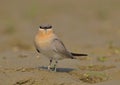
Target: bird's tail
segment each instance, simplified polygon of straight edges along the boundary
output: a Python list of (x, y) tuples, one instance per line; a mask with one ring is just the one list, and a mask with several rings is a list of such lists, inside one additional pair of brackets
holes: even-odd
[(84, 54), (74, 53), (70, 53), (74, 56), (88, 56), (88, 54)]

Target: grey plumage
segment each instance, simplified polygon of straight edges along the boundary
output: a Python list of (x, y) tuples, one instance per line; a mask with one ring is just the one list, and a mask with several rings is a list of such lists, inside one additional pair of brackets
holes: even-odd
[(63, 42), (58, 39), (54, 39), (52, 42), (53, 51), (54, 51), (60, 55), (62, 56), (60, 57), (71, 58), (73, 59), (73, 58), (72, 54), (68, 51), (67, 50), (64, 45)]

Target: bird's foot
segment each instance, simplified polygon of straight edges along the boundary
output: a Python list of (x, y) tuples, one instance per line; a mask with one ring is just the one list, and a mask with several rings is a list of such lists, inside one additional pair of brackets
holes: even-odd
[(48, 68), (49, 72), (51, 70), (51, 66), (49, 64)]
[(56, 73), (56, 65), (52, 66), (52, 68), (49, 64), (48, 69), (50, 71), (55, 71)]
[(55, 71), (56, 73), (56, 64), (55, 64), (52, 69), (52, 71)]

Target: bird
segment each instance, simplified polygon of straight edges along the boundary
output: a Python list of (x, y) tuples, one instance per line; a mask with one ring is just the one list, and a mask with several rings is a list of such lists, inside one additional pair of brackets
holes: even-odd
[[(75, 59), (76, 57), (74, 56), (86, 56), (89, 54), (83, 54), (75, 53), (68, 51), (64, 44), (63, 43), (55, 33), (53, 29), (52, 25), (48, 24), (42, 24), (44, 25), (40, 25), (38, 30), (34, 38), (34, 44), (37, 51), (39, 53), (49, 58), (50, 61), (48, 67), (47, 66), (48, 70), (56, 71), (56, 68), (58, 61), (59, 60), (67, 58)], [(52, 67), (53, 60), (54, 61), (55, 61), (53, 65)]]

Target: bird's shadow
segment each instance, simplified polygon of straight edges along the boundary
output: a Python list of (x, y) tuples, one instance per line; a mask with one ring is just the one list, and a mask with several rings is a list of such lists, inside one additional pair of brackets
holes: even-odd
[[(56, 68), (56, 72), (69, 72), (74, 70), (76, 69), (70, 68)], [(48, 67), (42, 66), (37, 68), (40, 70), (40, 69), (47, 70), (48, 70)]]

